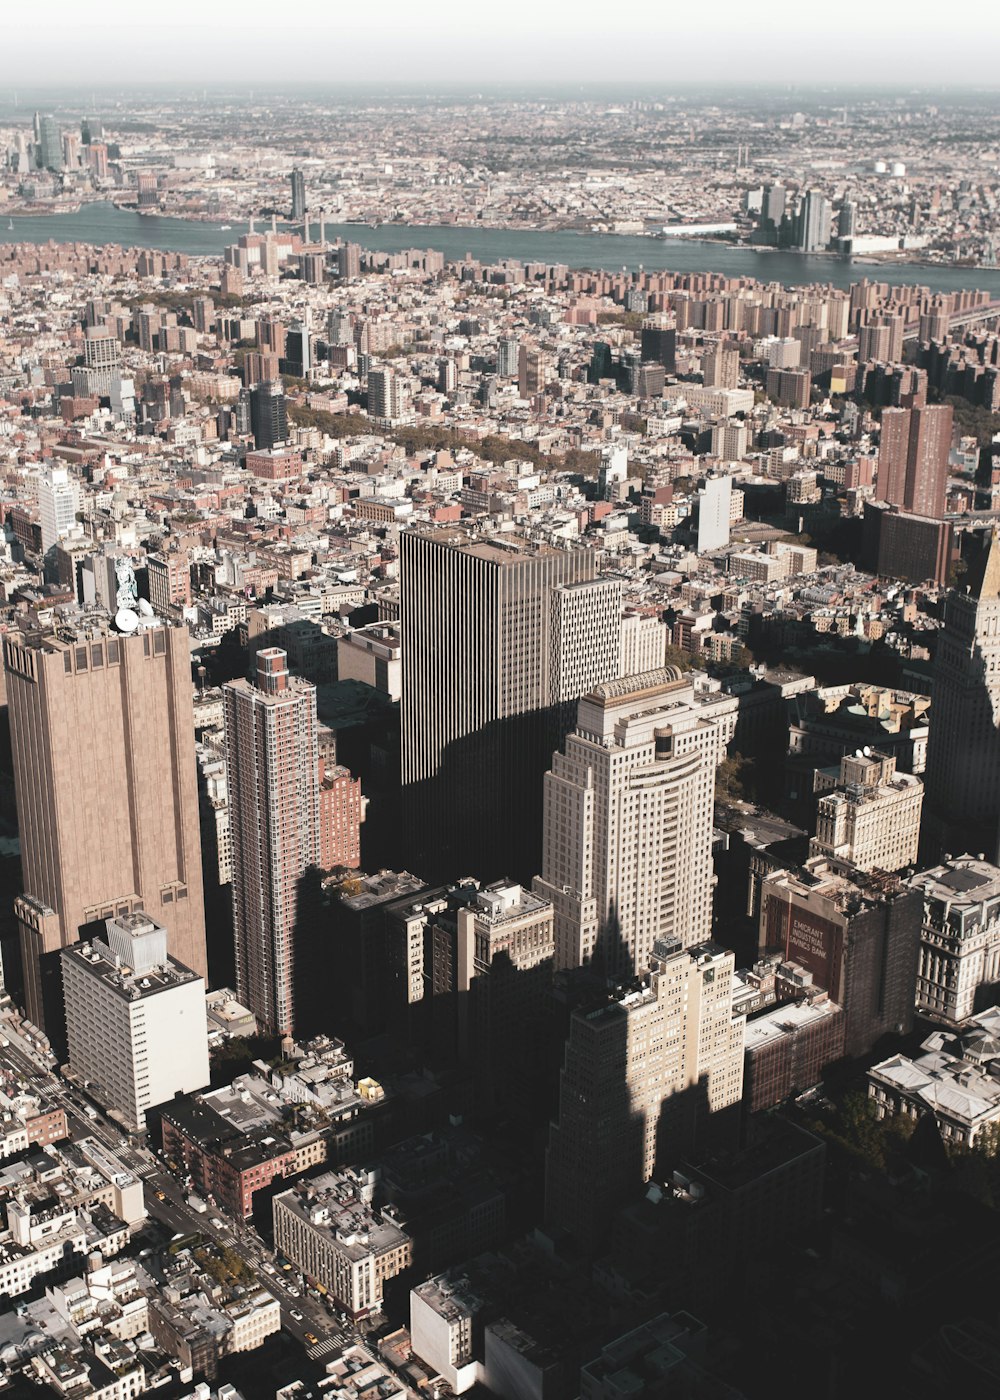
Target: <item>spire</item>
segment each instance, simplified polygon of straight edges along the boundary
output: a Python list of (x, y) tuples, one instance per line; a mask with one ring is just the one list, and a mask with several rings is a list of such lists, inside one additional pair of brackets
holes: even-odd
[(970, 593), (982, 601), (1000, 598), (1000, 544), (997, 527), (993, 526), (990, 535), (989, 543), (982, 548), (981, 555), (974, 568), (970, 570)]

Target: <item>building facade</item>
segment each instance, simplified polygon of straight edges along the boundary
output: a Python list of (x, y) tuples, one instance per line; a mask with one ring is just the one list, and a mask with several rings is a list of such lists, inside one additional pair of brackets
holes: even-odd
[(371, 1189), (363, 1172), (326, 1173), (273, 1199), (275, 1246), (308, 1277), (321, 1285), (355, 1320), (381, 1311), (384, 1283), (401, 1272), (412, 1260), (412, 1240), (392, 1219), (391, 1208), (378, 1209), (371, 1204)]
[[(917, 863), (924, 784), (915, 775), (897, 772), (895, 757), (867, 750), (843, 758), (836, 773), (817, 773), (817, 788), (820, 793), (817, 809), (816, 836), (810, 841), (810, 855), (851, 864), (860, 870), (898, 871)], [(837, 784), (832, 790), (825, 790), (831, 781)]]
[(917, 1009), (953, 1025), (963, 1025), (979, 1008), (981, 1000), (995, 996), (1000, 980), (1000, 867), (969, 856), (963, 856), (917, 874), (910, 883), (923, 897), (923, 920), (916, 994)]
[(544, 782), (543, 867), (532, 888), (552, 903), (555, 911), (555, 955), (557, 968), (579, 967), (600, 956), (609, 970), (644, 972), (657, 940), (675, 941), (685, 946), (701, 942), (711, 933), (712, 843), (715, 772), (736, 726), (737, 698), (716, 693), (699, 697), (675, 667), (596, 686), (579, 703), (576, 728), (553, 758)]
[(560, 1083), (559, 1118), (551, 1127), (546, 1170), (546, 1217), (551, 1224), (567, 1230), (585, 1248), (597, 1242), (608, 1225), (612, 1209), (642, 1187), (675, 1154), (706, 1146), (714, 1137), (712, 1118), (740, 1103), (743, 1084), (744, 1017), (733, 1015), (733, 954), (709, 943), (687, 949), (657, 944), (650, 973), (636, 988), (618, 992), (603, 1003), (577, 1010), (572, 1018)]
[(6, 635), (4, 650), (24, 890), (14, 906), (20, 929), (27, 1010), (32, 1022), (44, 1027), (49, 1012), (61, 1026), (58, 950), (77, 941), (87, 925), (139, 909), (169, 929), (168, 952), (201, 977), (207, 973), (189, 637), (186, 628), (150, 627), (126, 636), (89, 617), (84, 627)]
[(209, 1080), (204, 980), (167, 955), (167, 930), (139, 912), (107, 920), (105, 936), (62, 950), (63, 975), (70, 1065), (80, 1081), (90, 1081), (99, 1097), (134, 1131), (144, 1131), (146, 1110), (172, 1099), (175, 1095), (203, 1089)]
[(944, 602), (944, 626), (939, 633), (934, 668), (933, 722), (928, 743), (926, 780), (929, 844), (941, 852), (982, 851), (988, 860), (997, 860), (1000, 847), (1000, 544), (994, 531), (966, 592), (951, 589)]
[(233, 912), (238, 998), (254, 1013), (260, 1027), (286, 1035), (294, 1030), (295, 972), (295, 930), (300, 878), (320, 861), (319, 766), (315, 686), (288, 673), (286, 653), (277, 647), (257, 651), (256, 685), (241, 679), (224, 686), (225, 734), (229, 807), (232, 838)]
[[(596, 554), (586, 549), (536, 545), (519, 536), (488, 539), (446, 528), (404, 532), (400, 538), (402, 647), (402, 778), (415, 850), (406, 852), (408, 863), (435, 878), (453, 878), (456, 871), (529, 878), (537, 868), (539, 843), (538, 790), (549, 756), (561, 739), (560, 719), (568, 685), (585, 687), (616, 674), (620, 652), (620, 612), (600, 601), (602, 594), (554, 596), (563, 586), (594, 581)], [(485, 853), (494, 869), (479, 872)], [(558, 653), (553, 635), (554, 621), (559, 634)], [(584, 635), (572, 634), (576, 620)]]

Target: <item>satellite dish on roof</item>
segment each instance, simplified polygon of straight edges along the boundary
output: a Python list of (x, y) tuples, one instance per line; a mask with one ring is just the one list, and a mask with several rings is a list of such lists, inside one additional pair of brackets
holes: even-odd
[(870, 746), (865, 746), (863, 750), (863, 755), (866, 757), (871, 757), (872, 754), (872, 750)]
[(138, 599), (138, 612), (144, 617), (154, 617), (154, 610), (150, 602), (144, 598)]
[(120, 608), (116, 614), (115, 619), (115, 625), (121, 633), (128, 634), (134, 633), (139, 625), (139, 618), (136, 612), (129, 608)]

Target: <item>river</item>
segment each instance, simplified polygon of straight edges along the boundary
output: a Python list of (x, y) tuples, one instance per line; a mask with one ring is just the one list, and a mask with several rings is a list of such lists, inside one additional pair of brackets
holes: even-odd
[[(894, 285), (921, 284), (942, 292), (968, 288), (983, 288), (1000, 301), (1000, 269), (925, 267), (912, 264), (886, 265), (735, 247), (702, 241), (538, 230), (387, 225), (373, 229), (366, 225), (326, 223), (327, 239), (349, 239), (367, 248), (393, 252), (412, 247), (437, 249), (452, 261), (468, 255), (486, 264), (505, 258), (582, 268), (670, 270), (680, 272), (712, 272), (795, 285), (826, 282), (842, 289), (865, 277)], [(225, 230), (221, 224), (139, 214), (104, 203), (88, 203), (75, 213), (18, 217), (0, 222), (0, 242), (76, 242), (153, 248), (196, 255), (217, 255), (246, 229), (241, 224)]]

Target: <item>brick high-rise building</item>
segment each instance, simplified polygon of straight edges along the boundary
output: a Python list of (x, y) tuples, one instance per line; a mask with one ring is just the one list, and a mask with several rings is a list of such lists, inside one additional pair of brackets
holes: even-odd
[(233, 854), (233, 911), (238, 997), (255, 1015), (261, 1027), (284, 1035), (293, 1032), (295, 1023), (295, 938), (299, 883), (305, 872), (320, 862), (320, 833), (316, 696), (314, 685), (288, 674), (286, 653), (277, 647), (257, 652), (256, 685), (241, 678), (224, 686), (226, 757)]
[(686, 946), (703, 941), (710, 935), (712, 896), (712, 837), (715, 773), (735, 729), (738, 702), (731, 696), (696, 697), (691, 685), (674, 667), (597, 686), (580, 700), (575, 731), (567, 736), (563, 752), (555, 753), (544, 783), (544, 828), (541, 872), (532, 888), (554, 904), (556, 967), (579, 967), (600, 956), (606, 968), (618, 974), (644, 971), (656, 941), (664, 939)]
[(762, 952), (778, 952), (784, 960), (801, 965), (845, 1012), (845, 1052), (852, 1057), (867, 1053), (881, 1036), (891, 1033), (904, 1034), (912, 1028), (923, 909), (920, 895), (894, 875), (839, 874), (823, 858), (812, 858), (802, 870), (778, 870), (764, 879), (761, 888), (760, 945)]
[(364, 810), (360, 779), (354, 778), (349, 769), (335, 763), (326, 763), (321, 758), (319, 776), (319, 825), (320, 843), (319, 864), (324, 871), (340, 867), (356, 869), (360, 866), (360, 831)]
[(150, 602), (156, 612), (162, 615), (174, 608), (190, 606), (192, 599), (190, 562), (187, 553), (148, 554), (146, 562), (149, 596)]
[(703, 383), (708, 387), (715, 387), (727, 389), (738, 388), (740, 365), (739, 349), (715, 346), (705, 352), (702, 363), (703, 373)]
[[(566, 704), (594, 684), (617, 675), (620, 652), (620, 615), (602, 605), (600, 587), (573, 592), (571, 585), (595, 583), (596, 554), (584, 548), (558, 549), (509, 534), (495, 540), (444, 527), (403, 532), (400, 537), (401, 615), (405, 636), (401, 705), (403, 785), (414, 808), (408, 826), (415, 850), (406, 852), (407, 863), (434, 879), (454, 877), (455, 872), (490, 875), (505, 871), (525, 881), (536, 871), (540, 838), (541, 780), (553, 749), (561, 742)], [(619, 586), (609, 581), (602, 586), (614, 592)]]
[(88, 925), (140, 909), (169, 928), (169, 954), (201, 976), (207, 974), (189, 637), (186, 629), (157, 626), (124, 636), (88, 617), (85, 625), (6, 636), (4, 650), (24, 889), (15, 906), (20, 932), (28, 1015), (52, 1034), (62, 1030), (58, 951), (79, 940)]
[(886, 408), (882, 413), (877, 489), (877, 497), (912, 513), (939, 520), (944, 516), (948, 478), (948, 462), (952, 439), (953, 411), (950, 405), (934, 405), (918, 408)]
[(558, 1122), (551, 1127), (546, 1170), (546, 1216), (550, 1223), (568, 1231), (585, 1249), (599, 1243), (610, 1223), (611, 1211), (678, 1155), (708, 1147), (725, 1120), (712, 1123), (712, 1116), (739, 1104), (742, 1093), (745, 1019), (732, 1013), (734, 954), (709, 943), (686, 949), (658, 943), (649, 975), (636, 987), (621, 991), (600, 1005), (582, 1007), (573, 1013), (561, 1077)]

